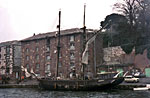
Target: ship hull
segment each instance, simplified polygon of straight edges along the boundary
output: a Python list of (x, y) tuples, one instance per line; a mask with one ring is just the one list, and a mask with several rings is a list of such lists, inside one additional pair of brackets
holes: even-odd
[(63, 90), (78, 91), (94, 91), (105, 90), (115, 87), (117, 85), (118, 85), (123, 82), (124, 79), (121, 76), (120, 78), (116, 78), (103, 80), (59, 80), (43, 79), (39, 79), (39, 87), (46, 90)]

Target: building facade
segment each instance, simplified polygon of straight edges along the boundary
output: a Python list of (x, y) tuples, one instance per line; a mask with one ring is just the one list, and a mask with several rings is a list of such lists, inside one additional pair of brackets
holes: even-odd
[(139, 72), (146, 75), (146, 77), (150, 77), (150, 59), (148, 59), (147, 54), (147, 50), (145, 49), (143, 53), (144, 54), (137, 54), (135, 53), (135, 49), (133, 49), (133, 50), (130, 54), (126, 54), (122, 49), (120, 46), (115, 46), (117, 47), (113, 47), (105, 48), (103, 49), (104, 53), (104, 58), (103, 56), (104, 61), (103, 65), (105, 65), (105, 68), (101, 68), (100, 71), (107, 71), (109, 68), (109, 70), (124, 71), (124, 72), (127, 71), (131, 72), (130, 74), (134, 73)]
[[(34, 35), (21, 41), (22, 47), (22, 64), (29, 72), (32, 68), (35, 74), (36, 73), (40, 77), (44, 76), (44, 77), (49, 75), (50, 73), (52, 77), (56, 76), (57, 55), (57, 43), (58, 39), (57, 36), (57, 32), (48, 32), (50, 33), (46, 33), (35, 35)], [(72, 29), (62, 30), (60, 33), (61, 37), (60, 38), (60, 51), (58, 71), (58, 76), (62, 77), (63, 79), (67, 79), (69, 76), (70, 72), (72, 68), (75, 68), (77, 74), (81, 77), (82, 64), (81, 63), (81, 58), (83, 50), (83, 30), (81, 29), (76, 28)], [(96, 66), (97, 63), (102, 63), (102, 40), (101, 36), (97, 36), (96, 40), (88, 47), (90, 47), (88, 51), (89, 51), (89, 64), (85, 67), (85, 71), (86, 73), (90, 72), (95, 74)], [(88, 38), (94, 34), (94, 30), (90, 30), (90, 28), (87, 32)], [(93, 47), (96, 46), (96, 48)], [(97, 44), (99, 45), (94, 45)]]
[(119, 71), (124, 72), (129, 71), (130, 69), (134, 67), (134, 61), (133, 63), (134, 59), (134, 56), (132, 54), (128, 55), (124, 52), (120, 46), (115, 46), (117, 47), (111, 47), (103, 48), (103, 55), (104, 53), (103, 60), (103, 64), (99, 66), (98, 70), (99, 69), (98, 73), (99, 72), (110, 72), (108, 71), (115, 72), (121, 72)]
[(20, 70), (21, 64), (21, 42), (17, 41), (10, 41), (6, 42), (0, 43), (0, 74), (3, 75), (8, 75), (8, 76), (12, 78), (10, 79), (19, 79), (20, 77), (21, 68)]

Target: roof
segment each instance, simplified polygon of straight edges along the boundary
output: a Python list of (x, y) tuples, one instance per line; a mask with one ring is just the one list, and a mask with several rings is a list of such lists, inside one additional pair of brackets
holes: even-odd
[(12, 41), (1, 42), (0, 45), (1, 46), (13, 45), (17, 45), (18, 43), (18, 45), (22, 44), (18, 42), (20, 41), (14, 40)]
[[(34, 40), (41, 39), (49, 37), (53, 37), (57, 34), (55, 33), (59, 31), (55, 31), (53, 32), (42, 33), (40, 34), (34, 35), (25, 39), (21, 40), (22, 42), (25, 41), (29, 41)], [(67, 35), (80, 33), (84, 31), (83, 30), (82, 28), (74, 28), (70, 29), (62, 30), (60, 32), (61, 37), (63, 35)], [(94, 30), (92, 29), (87, 29), (87, 32), (94, 32)]]

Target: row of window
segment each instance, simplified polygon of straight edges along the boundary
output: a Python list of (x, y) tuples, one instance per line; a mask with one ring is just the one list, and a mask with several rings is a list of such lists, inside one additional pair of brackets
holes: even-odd
[[(10, 46), (7, 46), (3, 49), (6, 49), (6, 53), (10, 53)], [(0, 48), (0, 53), (1, 51), (1, 46)]]
[[(38, 62), (35, 67), (36, 71), (40, 71), (40, 64)], [(46, 71), (50, 71), (50, 64), (47, 64), (45, 67), (45, 71), (48, 72)], [(26, 65), (27, 70), (30, 70), (30, 66), (31, 65), (27, 64)]]
[[(38, 54), (35, 56), (36, 61), (37, 60), (41, 59), (40, 58)], [(50, 60), (50, 56), (48, 54), (46, 57), (46, 60)], [(26, 61), (29, 61), (29, 56), (26, 56)]]
[[(70, 50), (75, 50), (75, 43), (70, 43)], [(50, 46), (47, 46), (46, 48), (46, 52), (50, 52)], [(37, 52), (39, 52), (39, 48), (37, 46), (35, 50)], [(29, 53), (29, 48), (26, 48), (25, 52), (26, 50), (26, 53)]]
[[(74, 60), (75, 58), (75, 54), (76, 53), (72, 52), (70, 54), (70, 60)], [(38, 54), (35, 56), (36, 61), (37, 60), (41, 59), (40, 58)], [(47, 55), (46, 58), (46, 60), (50, 60), (50, 55)], [(26, 56), (26, 61), (29, 61), (29, 56)], [(0, 57), (1, 59), (1, 54)], [(61, 54), (60, 57), (61, 59)]]
[[(29, 53), (30, 49), (29, 51), (29, 48), (26, 48), (25, 52), (28, 53)], [(38, 46), (37, 48), (36, 46), (35, 51), (38, 52), (39, 50)]]
[[(46, 45), (47, 47), (46, 46), (46, 51), (50, 51), (50, 39), (47, 39)], [(70, 42), (74, 42), (75, 41), (75, 37), (76, 36), (72, 35), (70, 37)], [(73, 50), (75, 49), (75, 44), (74, 43), (70, 43), (70, 49)], [(39, 50), (39, 48), (37, 46), (35, 50), (37, 53)], [(26, 48), (25, 52), (26, 50), (26, 53), (29, 53), (29, 48)], [(0, 48), (0, 50), (1, 50), (1, 49)]]
[[(10, 51), (10, 46), (6, 46), (5, 50), (6, 48), (6, 53), (9, 53)], [(1, 51), (1, 46), (0, 48), (0, 53)]]
[[(47, 46), (46, 49), (47, 52), (50, 51), (50, 46)], [(29, 53), (30, 49), (29, 51), (29, 48), (26, 48), (25, 52), (28, 53)], [(35, 50), (37, 52), (39, 52), (39, 47), (36, 47)]]
[[(36, 67), (36, 71), (39, 71), (40, 67), (40, 64), (38, 62), (35, 67)], [(28, 70), (30, 69), (30, 65), (28, 64), (26, 64), (27, 71)]]
[[(45, 71), (50, 71), (50, 64), (47, 64), (45, 67)], [(38, 70), (39, 72), (40, 66), (40, 64), (38, 62), (35, 67), (37, 72)], [(30, 67), (29, 64), (26, 64), (26, 67), (29, 71)], [(74, 66), (74, 62), (70, 62), (70, 66)], [(59, 67), (62, 67), (61, 61), (59, 64)]]

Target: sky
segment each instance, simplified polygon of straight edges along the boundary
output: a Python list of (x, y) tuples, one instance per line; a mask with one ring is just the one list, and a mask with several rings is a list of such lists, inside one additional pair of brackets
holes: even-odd
[(61, 30), (73, 28), (82, 28), (83, 26), (83, 18), (84, 4), (86, 4), (86, 27), (92, 29), (99, 29), (100, 27), (100, 22), (104, 20), (106, 16), (114, 12), (112, 9), (113, 5), (113, 4), (117, 2), (117, 0), (0, 0), (0, 42), (15, 40), (19, 40), (24, 39), (31, 36), (35, 33), (36, 34), (49, 32), (56, 31), (56, 27), (58, 24), (58, 14), (60, 9), (61, 11)]

